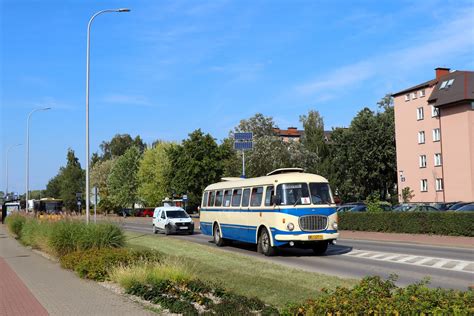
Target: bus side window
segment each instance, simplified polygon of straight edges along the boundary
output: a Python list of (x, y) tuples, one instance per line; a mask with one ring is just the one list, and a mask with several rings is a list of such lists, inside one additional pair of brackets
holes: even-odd
[(210, 191), (208, 204), (209, 207), (213, 207), (214, 205), (215, 191), (212, 191), (211, 193)]
[(248, 207), (249, 205), (250, 192), (250, 188), (246, 188), (248, 189), (244, 189), (242, 199), (242, 207)]
[(232, 190), (225, 190), (224, 193), (224, 202), (223, 206), (226, 207), (230, 207), (231, 197), (232, 193), (231, 195)]
[(223, 191), (216, 191), (215, 198), (215, 206), (217, 207), (222, 206), (223, 196)]
[(233, 192), (231, 205), (233, 206), (231, 207), (240, 207), (241, 202), (242, 190), (243, 189), (234, 189)]
[(257, 187), (252, 189), (251, 198), (251, 206), (261, 206), (262, 199), (263, 193), (263, 187)]
[(208, 192), (204, 192), (201, 206), (204, 207), (206, 207), (208, 198)]
[(267, 186), (266, 189), (265, 202), (265, 206), (272, 206), (272, 198), (274, 194), (274, 187), (272, 186)]

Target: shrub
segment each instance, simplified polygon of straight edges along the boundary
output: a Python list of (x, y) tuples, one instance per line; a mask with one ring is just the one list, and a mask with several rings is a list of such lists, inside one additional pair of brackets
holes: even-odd
[(79, 248), (79, 241), (85, 230), (86, 224), (82, 222), (66, 220), (57, 222), (51, 225), (51, 233), (50, 235), (49, 244), (57, 256), (62, 256), (80, 249)]
[(97, 249), (104, 248), (119, 248), (124, 246), (125, 242), (125, 237), (121, 229), (116, 225), (109, 223), (101, 223), (99, 224), (94, 224), (86, 225), (80, 238), (79, 243), (79, 249), (83, 250), (97, 248)]
[(21, 242), (26, 245), (36, 249), (40, 249), (49, 253), (53, 252), (49, 245), (49, 241), (51, 229), (51, 223), (44, 221), (39, 221), (32, 218), (28, 218), (24, 224), (21, 233)]
[(470, 212), (400, 212), (364, 213), (356, 213), (346, 212), (339, 215), (339, 229), (344, 230), (369, 231), (404, 233), (429, 234), (463, 236), (474, 236), (474, 213)]
[(109, 272), (113, 270), (114, 267), (119, 266), (123, 267), (139, 263), (142, 265), (152, 262), (159, 262), (163, 256), (159, 252), (150, 250), (133, 250), (122, 248), (95, 248), (82, 251), (78, 251), (67, 254), (60, 258), (60, 262), (62, 267), (73, 270), (81, 277), (101, 281), (105, 280), (109, 278)]
[(454, 290), (440, 289), (431, 289), (426, 287), (427, 281), (423, 281), (404, 288), (399, 288), (394, 284), (395, 276), (383, 281), (380, 277), (365, 277), (358, 285), (351, 289), (339, 288), (333, 291), (324, 290), (322, 295), (301, 305), (291, 305), (284, 311), (285, 315), (402, 315), (468, 315), (474, 311), (474, 291), (463, 292)]
[(21, 231), (25, 222), (26, 222), (26, 217), (20, 214), (16, 213), (13, 213), (6, 217), (6, 223), (9, 230), (16, 238), (20, 238), (21, 236)]

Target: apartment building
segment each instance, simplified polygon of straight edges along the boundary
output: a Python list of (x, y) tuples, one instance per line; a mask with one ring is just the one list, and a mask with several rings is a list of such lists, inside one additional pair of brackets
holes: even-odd
[(474, 201), (474, 71), (452, 71), (448, 68), (436, 68), (434, 79), (425, 82), (393, 94), (394, 100), (396, 141), (399, 197), (404, 187), (408, 187), (415, 192), (411, 202), (437, 202)]

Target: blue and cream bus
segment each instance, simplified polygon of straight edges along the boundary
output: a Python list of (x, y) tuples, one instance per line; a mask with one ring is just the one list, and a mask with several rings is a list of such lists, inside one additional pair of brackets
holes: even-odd
[(292, 247), (311, 248), (317, 254), (325, 254), (328, 244), (334, 242), (338, 238), (336, 206), (327, 180), (319, 175), (304, 173), (302, 169), (296, 168), (277, 169), (262, 177), (248, 179), (234, 178), (223, 178), (223, 182), (216, 183), (206, 187), (202, 198), (200, 218), (200, 228), (202, 233), (213, 237), (216, 246), (222, 246), (228, 241), (233, 240), (256, 244), (258, 251), (268, 256), (273, 255), (278, 247), (288, 246)]

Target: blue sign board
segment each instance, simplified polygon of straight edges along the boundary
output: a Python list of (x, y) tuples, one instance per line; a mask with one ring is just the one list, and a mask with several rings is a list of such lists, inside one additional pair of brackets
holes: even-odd
[(253, 147), (253, 142), (235, 142), (234, 145), (234, 149), (237, 150), (251, 150)]
[(239, 132), (234, 134), (234, 140), (237, 141), (252, 141), (253, 139), (253, 133), (251, 132)]

